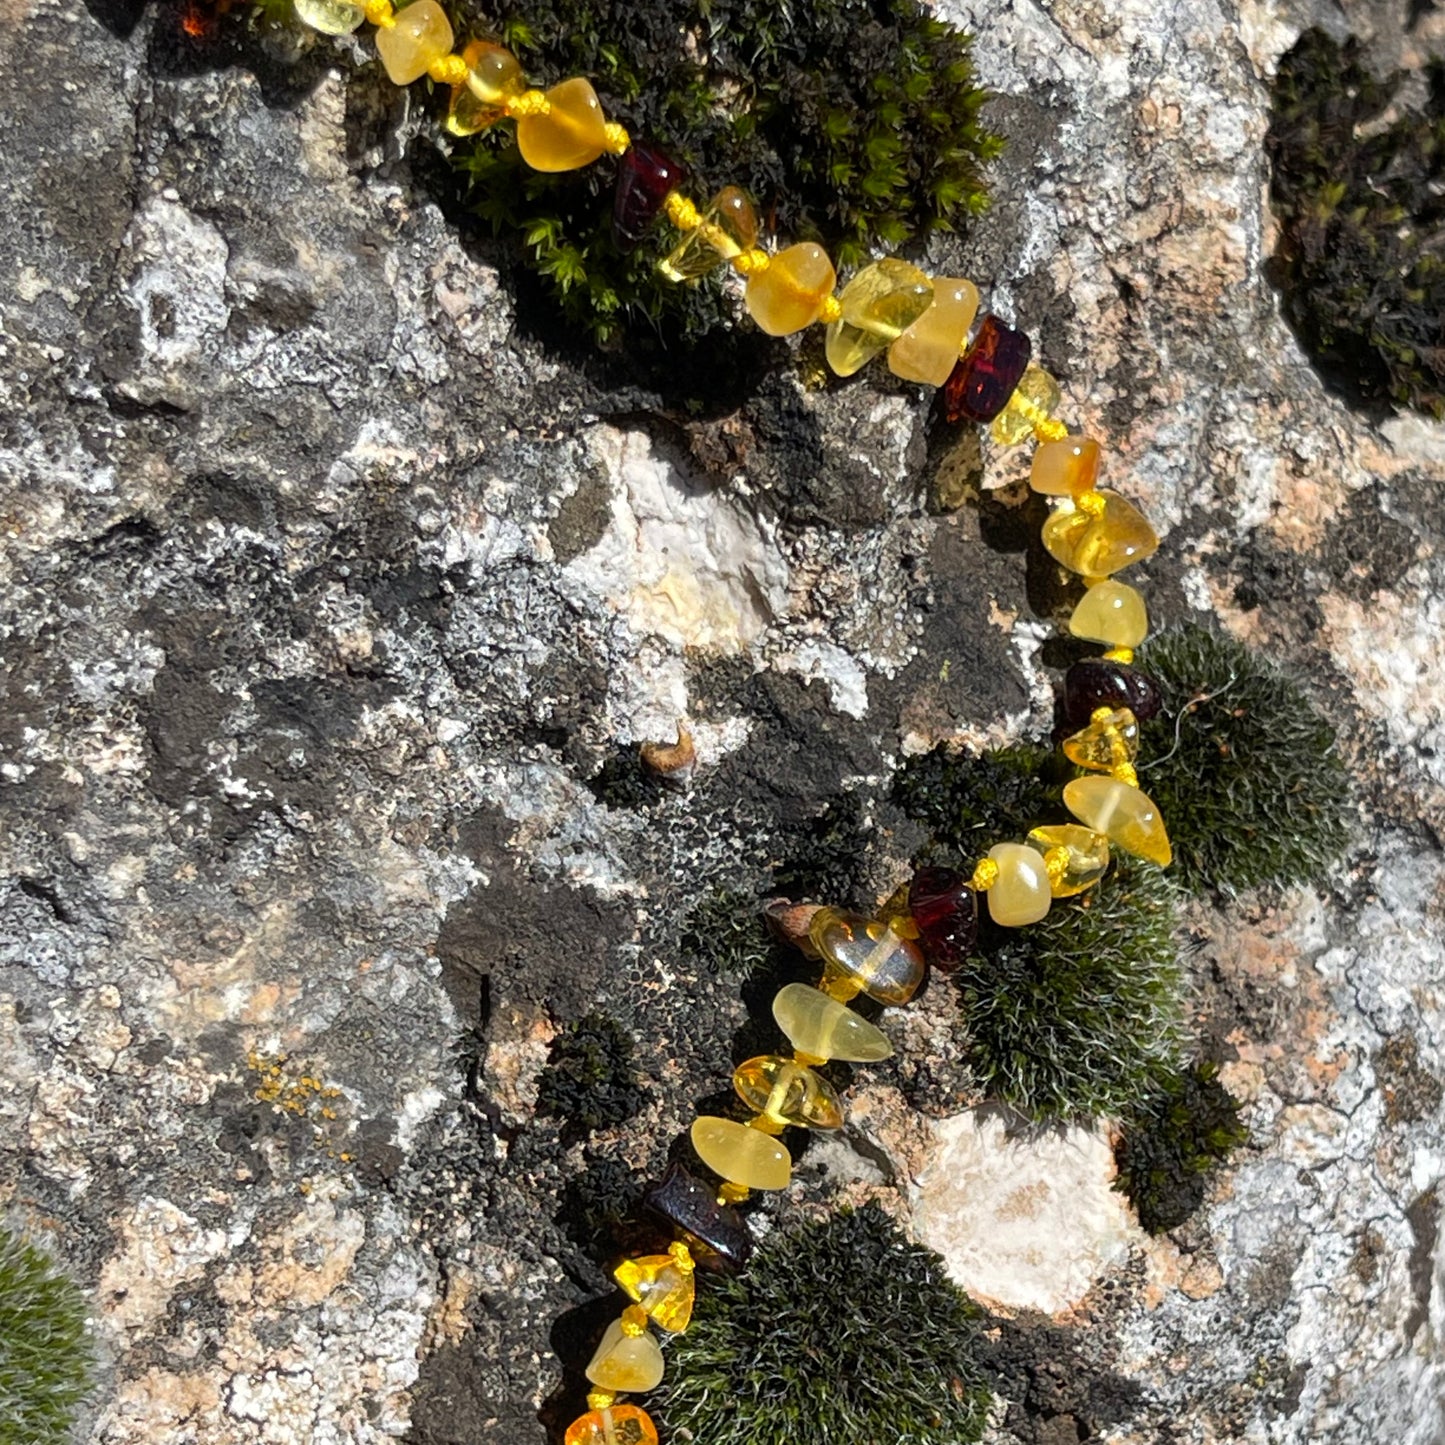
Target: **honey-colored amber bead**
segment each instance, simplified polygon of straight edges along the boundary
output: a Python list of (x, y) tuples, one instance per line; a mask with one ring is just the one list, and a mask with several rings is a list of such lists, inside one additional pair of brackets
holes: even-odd
[(1093, 490), (1097, 480), (1100, 462), (1100, 448), (1097, 442), (1087, 437), (1071, 437), (1056, 441), (1043, 442), (1036, 448), (1031, 465), (1030, 486), (1032, 490), (1049, 496), (1075, 496)]
[(433, 63), (450, 52), (453, 44), (453, 30), (445, 12), (436, 0), (415, 0), (396, 13), (394, 25), (376, 30), (374, 38), (377, 50), (389, 77), (394, 84), (404, 86), (424, 75)]
[(757, 223), (753, 206), (744, 193), (736, 186), (727, 186), (717, 193), (702, 213), (699, 225), (688, 231), (659, 265), (659, 269), (669, 280), (680, 282), (698, 278), (720, 265), (755, 247), (757, 238)]
[(852, 277), (839, 296), (840, 317), (828, 326), (825, 351), (829, 366), (840, 376), (852, 375), (881, 350), (894, 341), (931, 306), (934, 285), (922, 270), (896, 258), (885, 258), (868, 265)]
[(824, 249), (815, 242), (799, 242), (774, 255), (769, 265), (749, 277), (745, 293), (745, 303), (756, 324), (771, 336), (783, 336), (802, 330), (817, 319), (834, 286), (837, 274)]
[(683, 1332), (690, 1321), (695, 1301), (695, 1284), (691, 1258), (685, 1246), (681, 1246), (681, 1259), (677, 1253), (646, 1256), (625, 1260), (614, 1269), (614, 1278), (631, 1299), (639, 1304), (651, 1320), (672, 1333)]
[(640, 1393), (653, 1389), (661, 1381), (664, 1371), (663, 1357), (656, 1338), (647, 1330), (635, 1334), (629, 1330), (625, 1316), (609, 1325), (585, 1371), (587, 1378), (601, 1388), (619, 1392)]
[(855, 1012), (816, 989), (800, 983), (783, 986), (773, 1000), (774, 1018), (795, 1049), (820, 1062), (833, 1059), (855, 1062), (875, 1062), (889, 1057), (893, 1050), (885, 1034)]
[(366, 17), (359, 6), (346, 3), (342, 0), (294, 0), (294, 9), (298, 19), (308, 26), (325, 34), (342, 35), (352, 33)]
[(592, 84), (583, 77), (574, 77), (545, 91), (547, 106), (536, 113), (525, 113), (517, 119), (517, 140), (522, 159), (534, 170), (551, 173), (573, 170), (588, 165), (602, 154), (608, 143), (606, 119)]
[(449, 131), (457, 135), (471, 135), (491, 125), (505, 115), (507, 100), (525, 90), (525, 81), (519, 62), (510, 51), (490, 41), (474, 39), (461, 51), (461, 58), (468, 68), (467, 81), (453, 87), (446, 124)]
[(1122, 764), (1135, 762), (1139, 752), (1138, 727), (1135, 715), (1128, 708), (1110, 709), (1100, 708), (1088, 726), (1064, 739), (1062, 747), (1067, 758), (1078, 766), (1101, 772), (1111, 772)]
[[(816, 912), (809, 924), (809, 940), (831, 973), (841, 974), (852, 986), (855, 993), (860, 989), (879, 1002), (896, 1006), (909, 1000), (924, 977), (925, 964), (921, 949), (887, 923), (825, 906)], [(842, 996), (838, 991), (827, 989), (835, 997)]]
[(1137, 787), (1111, 777), (1091, 776), (1072, 780), (1063, 789), (1063, 801), (1070, 812), (1088, 827), (1106, 835), (1120, 849), (1162, 866), (1168, 866), (1172, 858), (1172, 849), (1164, 823), (1154, 802)]
[(1034, 848), (1023, 844), (1003, 843), (992, 846), (988, 855), (999, 867), (997, 879), (987, 893), (990, 915), (996, 924), (1008, 927), (1024, 926), (1038, 921), (1048, 914), (1052, 899), (1048, 869), (1043, 855)]
[(991, 423), (991, 435), (998, 444), (1006, 446), (1017, 445), (1033, 435), (1036, 425), (1052, 417), (1061, 402), (1060, 388), (1052, 376), (1041, 368), (1031, 365), (1026, 370), (1004, 408)]
[(978, 288), (965, 278), (934, 278), (932, 300), (929, 308), (889, 347), (888, 366), (894, 374), (904, 379), (942, 387), (958, 361), (964, 341), (977, 313), (979, 302)]
[(631, 1404), (619, 1404), (589, 1411), (569, 1425), (564, 1435), (564, 1445), (659, 1445), (659, 1437), (655, 1426), (644, 1410)]
[(1076, 606), (1070, 618), (1069, 630), (1074, 636), (1101, 643), (1110, 648), (1135, 648), (1142, 642), (1148, 631), (1147, 611), (1144, 599), (1138, 591), (1127, 584), (1107, 578), (1091, 586)]
[(1111, 490), (1090, 494), (1103, 499), (1102, 507), (1096, 510), (1064, 506), (1053, 513), (1044, 525), (1042, 536), (1046, 549), (1064, 568), (1084, 576), (1102, 578), (1151, 556), (1159, 544), (1159, 538), (1141, 512), (1123, 497)]
[(694, 1120), (689, 1133), (693, 1146), (705, 1164), (723, 1179), (758, 1190), (779, 1190), (787, 1187), (791, 1176), (791, 1158), (785, 1146), (763, 1131), (724, 1117), (703, 1115)]
[(1028, 843), (1047, 857), (1055, 848), (1067, 855), (1061, 869), (1050, 871), (1050, 886), (1053, 897), (1068, 897), (1084, 891), (1098, 881), (1107, 869), (1110, 858), (1108, 839), (1102, 834), (1077, 824), (1062, 824), (1037, 827), (1028, 834)]
[(750, 1059), (737, 1066), (733, 1075), (734, 1088), (744, 1103), (758, 1114), (782, 1126), (831, 1130), (841, 1128), (844, 1121), (842, 1105), (834, 1089), (823, 1077), (810, 1068), (778, 1055), (765, 1055)]

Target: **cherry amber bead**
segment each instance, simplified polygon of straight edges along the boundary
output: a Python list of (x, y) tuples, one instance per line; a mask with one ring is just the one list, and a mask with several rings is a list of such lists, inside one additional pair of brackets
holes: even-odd
[(1140, 722), (1147, 721), (1158, 714), (1161, 702), (1157, 686), (1147, 675), (1129, 666), (1104, 658), (1089, 658), (1073, 664), (1066, 673), (1064, 684), (1064, 710), (1066, 721), (1077, 729), (1090, 722), (1093, 713), (1098, 707), (1128, 708)]
[(925, 867), (917, 871), (909, 885), (908, 906), (919, 931), (919, 941), (929, 961), (943, 972), (955, 970), (974, 948), (978, 925), (977, 895), (962, 874), (954, 870), (940, 867)]
[(643, 1197), (648, 1209), (691, 1237), (695, 1262), (700, 1267), (714, 1271), (735, 1272), (746, 1264), (752, 1249), (752, 1238), (738, 1210), (731, 1205), (718, 1202), (716, 1187), (705, 1184), (682, 1165), (674, 1162), (669, 1167), (661, 1182), (651, 1187)]
[(686, 169), (660, 149), (648, 143), (635, 142), (619, 160), (613, 211), (613, 235), (620, 249), (629, 250), (638, 244), (660, 211), (668, 194), (685, 184), (688, 174)]
[(991, 313), (985, 316), (972, 343), (956, 365), (943, 388), (945, 413), (949, 423), (964, 420), (980, 423), (990, 423), (1003, 409), (1021, 380), (1031, 358), (1032, 346), (1027, 334), (1008, 326)]

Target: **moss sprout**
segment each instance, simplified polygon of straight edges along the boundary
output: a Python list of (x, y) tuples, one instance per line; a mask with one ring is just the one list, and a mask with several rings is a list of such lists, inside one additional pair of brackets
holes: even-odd
[(702, 963), (714, 974), (745, 976), (768, 960), (775, 946), (755, 896), (731, 889), (716, 889), (703, 896), (688, 916), (678, 945), (684, 954)]
[(1239, 1103), (1218, 1080), (1216, 1065), (1198, 1061), (1181, 1069), (1161, 1073), (1150, 1092), (1124, 1116), (1116, 1156), (1119, 1172), (1115, 1187), (1128, 1196), (1146, 1230), (1155, 1234), (1177, 1227), (1198, 1209), (1203, 1200), (1208, 1175), (1249, 1137), (1238, 1115)]
[(1254, 652), (1227, 636), (1192, 627), (1156, 634), (1138, 653), (1138, 664), (1158, 682), (1164, 703), (1159, 716), (1142, 728), (1140, 785), (1155, 799), (1169, 824), (1178, 878), (1191, 891), (1215, 889), (1225, 892), (1261, 885), (1306, 882), (1316, 877), (1344, 849), (1349, 778), (1334, 749), (1334, 729), (1318, 714), (1297, 684)]
[(590, 1013), (569, 1026), (556, 1037), (539, 1082), (538, 1111), (564, 1120), (564, 1138), (580, 1138), (591, 1131), (619, 1124), (633, 1116), (641, 1106), (643, 1095), (632, 1066), (633, 1040), (620, 1024), (603, 1014)]
[(975, 755), (954, 751), (941, 744), (928, 753), (903, 760), (894, 776), (893, 799), (909, 816), (931, 828), (935, 841), (973, 857), (1002, 838), (1021, 836), (1041, 821), (1056, 821), (1060, 814), (1060, 790), (1065, 775), (1060, 772), (1058, 759), (1051, 749), (1034, 743), (1021, 743)]
[(668, 1374), (648, 1404), (665, 1438), (691, 1438), (714, 1445), (826, 1445), (836, 1441), (885, 1442), (891, 1445), (967, 1445), (981, 1438), (990, 1398), (980, 1364), (986, 1349), (980, 1329), (981, 1312), (945, 1278), (938, 1255), (905, 1239), (887, 1215), (872, 1205), (822, 1221), (776, 1232), (755, 1253), (746, 1276), (719, 1282), (700, 1294), (691, 1325), (670, 1347)]
[(0, 1440), (18, 1445), (58, 1445), (69, 1437), (75, 1411), (87, 1391), (93, 1355), (85, 1327), (86, 1308), (81, 1292), (38, 1248), (0, 1227)]

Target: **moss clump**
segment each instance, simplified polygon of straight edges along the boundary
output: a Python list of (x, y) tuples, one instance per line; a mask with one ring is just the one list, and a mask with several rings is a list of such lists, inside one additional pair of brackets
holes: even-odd
[(834, 1445), (841, 1441), (918, 1445), (967, 1445), (981, 1438), (990, 1397), (978, 1362), (986, 1349), (979, 1326), (981, 1312), (945, 1278), (939, 1256), (906, 1240), (880, 1208), (870, 1206), (820, 1222), (774, 1233), (755, 1254), (745, 1276), (700, 1289), (692, 1324), (671, 1345), (665, 1382), (647, 1403), (666, 1439), (690, 1437), (714, 1445)]
[(863, 900), (870, 845), (870, 830), (864, 819), (863, 801), (857, 793), (845, 793), (832, 800), (818, 817), (807, 824), (786, 847), (784, 859), (774, 868), (773, 887), (779, 894), (797, 900), (825, 901), (837, 905), (855, 906)]
[(1146, 1097), (1158, 1070), (1175, 1064), (1180, 1038), (1180, 978), (1175, 941), (1175, 893), (1164, 874), (1152, 865), (1117, 855), (1114, 868), (1086, 894), (1057, 902), (1044, 920), (1026, 928), (1000, 928), (982, 915), (977, 952), (954, 974), (965, 998), (971, 1062), (988, 1090), (1037, 1120), (1082, 1119), (1122, 1113)]
[(630, 1119), (642, 1105), (643, 1095), (632, 1066), (633, 1040), (619, 1023), (603, 1014), (591, 1013), (565, 1028), (553, 1042), (548, 1061), (539, 1079), (538, 1111), (564, 1120), (563, 1139), (577, 1139), (596, 1129), (610, 1127)]
[(1277, 256), (1286, 316), (1324, 375), (1365, 401), (1391, 400), (1445, 417), (1445, 249), (1439, 240), (1445, 217), (1445, 61), (1428, 67), (1428, 100), (1420, 112), (1405, 111), (1387, 124), (1379, 123), (1401, 90), (1402, 74), (1376, 78), (1360, 62), (1360, 46), (1352, 39), (1341, 46), (1320, 30), (1309, 30), (1279, 62), (1266, 144), (1273, 164), (1272, 197), (1282, 225)]
[[(824, 240), (842, 265), (854, 264), (875, 246), (893, 249), (957, 225), (984, 205), (981, 167), (1002, 145), (978, 120), (985, 93), (974, 82), (967, 39), (929, 15), (915, 0), (799, 0), (783, 7), (766, 0), (665, 0), (643, 7), (617, 0), (495, 0), (485, 11), (533, 81), (545, 85), (575, 73), (592, 77), (608, 113), (688, 166), (695, 180), (688, 190), (701, 202), (725, 183), (739, 184), (756, 200), (760, 218), (785, 238)], [(656, 246), (621, 254), (610, 236), (614, 165), (607, 161), (564, 176), (541, 175), (522, 166), (508, 126), (456, 145), (455, 159), (474, 179), (475, 210), (500, 234), (511, 236), (568, 321), (605, 343), (632, 321), (665, 318), (685, 332), (704, 333), (722, 314), (715, 287), (672, 287), (655, 273)]]
[(18, 1445), (56, 1445), (68, 1438), (75, 1411), (87, 1390), (93, 1355), (85, 1327), (86, 1308), (81, 1291), (55, 1268), (43, 1252), (0, 1227), (0, 1440)]
[(1003, 838), (1020, 837), (1040, 821), (1056, 821), (1060, 814), (1060, 789), (1064, 780), (1057, 755), (1042, 745), (1021, 743), (975, 755), (953, 751), (941, 744), (928, 753), (905, 759), (894, 774), (893, 799), (909, 816), (930, 828), (936, 841), (971, 856)]
[(1158, 682), (1163, 702), (1160, 715), (1141, 729), (1141, 785), (1158, 804), (1169, 825), (1177, 875), (1191, 892), (1214, 888), (1226, 892), (1266, 884), (1284, 884), (1312, 880), (1344, 849), (1348, 777), (1334, 750), (1335, 734), (1294, 682), (1242, 644), (1200, 628), (1185, 628), (1152, 637), (1138, 653), (1138, 664)]
[(728, 889), (717, 889), (705, 895), (689, 914), (678, 945), (685, 955), (702, 963), (714, 974), (745, 976), (767, 961), (773, 952), (774, 944), (755, 896)]
[(1202, 1204), (1208, 1175), (1249, 1138), (1238, 1114), (1240, 1103), (1218, 1082), (1216, 1065), (1198, 1061), (1185, 1068), (1162, 1073), (1148, 1094), (1125, 1116), (1116, 1156), (1119, 1172), (1115, 1187), (1128, 1196), (1144, 1228), (1154, 1235), (1179, 1226)]

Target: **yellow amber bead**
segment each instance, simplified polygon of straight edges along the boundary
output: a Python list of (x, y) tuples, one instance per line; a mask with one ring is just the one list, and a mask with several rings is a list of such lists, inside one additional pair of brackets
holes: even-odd
[(1135, 648), (1144, 639), (1148, 632), (1147, 612), (1144, 600), (1139, 592), (1127, 584), (1112, 580), (1103, 580), (1091, 586), (1076, 606), (1069, 621), (1069, 630), (1074, 636), (1102, 643), (1110, 648)]
[(791, 1158), (785, 1146), (766, 1133), (736, 1121), (717, 1116), (699, 1116), (691, 1125), (690, 1136), (694, 1149), (705, 1164), (723, 1179), (757, 1190), (779, 1190), (787, 1187), (791, 1176)]
[(1062, 400), (1058, 384), (1051, 375), (1039, 367), (1030, 365), (1026, 370), (1004, 408), (991, 423), (991, 435), (998, 444), (1008, 446), (1019, 444), (1033, 435), (1035, 426), (1052, 417)]
[(629, 1404), (621, 1404), (591, 1410), (570, 1424), (564, 1435), (564, 1445), (659, 1445), (658, 1433), (649, 1416), (639, 1407)]
[(818, 1061), (837, 1059), (852, 1062), (875, 1062), (891, 1056), (892, 1048), (886, 1036), (872, 1024), (850, 1009), (816, 989), (800, 983), (788, 984), (778, 992), (773, 1003), (774, 1018), (794, 1048)]
[(682, 1269), (672, 1254), (626, 1259), (614, 1269), (614, 1278), (631, 1299), (637, 1302), (655, 1323), (672, 1333), (684, 1331), (690, 1321), (695, 1299), (695, 1283), (692, 1269)]
[(1100, 461), (1100, 449), (1097, 442), (1087, 437), (1071, 437), (1065, 439), (1041, 443), (1034, 452), (1029, 485), (1034, 491), (1051, 496), (1075, 496), (1092, 490), (1096, 484)]
[(424, 75), (435, 61), (449, 53), (453, 44), (453, 31), (445, 12), (435, 0), (415, 0), (395, 14), (395, 24), (377, 30), (374, 37), (378, 53), (392, 82), (402, 87)]
[(1071, 813), (1087, 826), (1106, 835), (1110, 841), (1125, 851), (1162, 866), (1168, 866), (1172, 857), (1172, 849), (1163, 821), (1154, 802), (1137, 787), (1112, 777), (1092, 776), (1072, 780), (1063, 790), (1064, 803)]
[(468, 68), (467, 81), (453, 87), (446, 124), (448, 130), (454, 135), (471, 135), (504, 117), (507, 98), (519, 94), (526, 88), (520, 64), (509, 50), (490, 41), (474, 39), (462, 51), (461, 58)]
[(980, 299), (977, 287), (965, 278), (935, 278), (931, 306), (889, 347), (888, 364), (895, 376), (942, 387), (959, 359), (964, 340), (977, 314)]
[(987, 893), (990, 917), (1001, 926), (1016, 927), (1032, 924), (1047, 915), (1052, 899), (1049, 875), (1045, 859), (1035, 848), (1023, 844), (1003, 843), (992, 846), (988, 856), (999, 866), (996, 880)]
[(1114, 710), (1101, 709), (1085, 728), (1067, 737), (1061, 745), (1066, 757), (1078, 766), (1101, 772), (1111, 772), (1122, 764), (1132, 764), (1138, 756), (1139, 747), (1137, 719), (1128, 707)]
[(751, 203), (739, 188), (729, 185), (717, 193), (702, 213), (698, 225), (685, 233), (681, 240), (659, 265), (662, 275), (675, 282), (696, 279), (718, 266), (755, 247), (757, 238), (756, 216)]
[(1084, 576), (1102, 578), (1149, 557), (1157, 548), (1159, 539), (1141, 512), (1123, 497), (1111, 491), (1102, 491), (1088, 495), (1103, 498), (1103, 506), (1069, 508), (1067, 504), (1052, 514), (1043, 527), (1043, 542), (1050, 554), (1067, 569)]
[(1072, 896), (1084, 891), (1098, 881), (1107, 869), (1110, 857), (1108, 840), (1104, 835), (1077, 824), (1062, 824), (1037, 827), (1028, 834), (1028, 843), (1045, 854), (1056, 847), (1067, 855), (1064, 867), (1057, 873), (1050, 871), (1051, 891), (1054, 897)]
[[(818, 956), (834, 971), (878, 1001), (894, 1006), (908, 1001), (921, 982), (926, 968), (923, 956), (917, 945), (880, 920), (869, 921), (856, 913), (825, 907), (815, 912), (809, 926), (809, 940)], [(825, 989), (836, 998), (840, 995), (832, 989)]]
[(583, 77), (573, 77), (545, 91), (546, 108), (534, 114), (523, 114), (517, 121), (517, 141), (522, 158), (533, 170), (552, 173), (578, 169), (597, 159), (608, 146), (606, 122), (599, 100), (590, 82)]
[(827, 1130), (840, 1129), (844, 1121), (842, 1105), (832, 1086), (812, 1069), (778, 1055), (765, 1055), (750, 1059), (737, 1066), (733, 1075), (734, 1088), (744, 1103), (758, 1114), (780, 1125)]
[(310, 27), (326, 34), (342, 35), (352, 33), (366, 17), (359, 6), (346, 3), (342, 0), (294, 0), (294, 10), (299, 20)]
[(852, 375), (923, 315), (932, 302), (933, 284), (922, 270), (896, 258), (884, 258), (861, 269), (845, 286), (838, 299), (840, 316), (828, 326), (825, 351), (828, 363), (838, 376)]
[(813, 242), (799, 242), (776, 254), (767, 268), (749, 277), (745, 293), (746, 305), (756, 324), (769, 335), (782, 336), (798, 332), (816, 320), (833, 289), (836, 278), (834, 267), (822, 247)]
[(646, 1330), (639, 1334), (629, 1333), (623, 1318), (609, 1324), (585, 1371), (587, 1378), (598, 1387), (619, 1392), (641, 1393), (652, 1389), (661, 1381), (664, 1371), (663, 1357), (656, 1338)]

